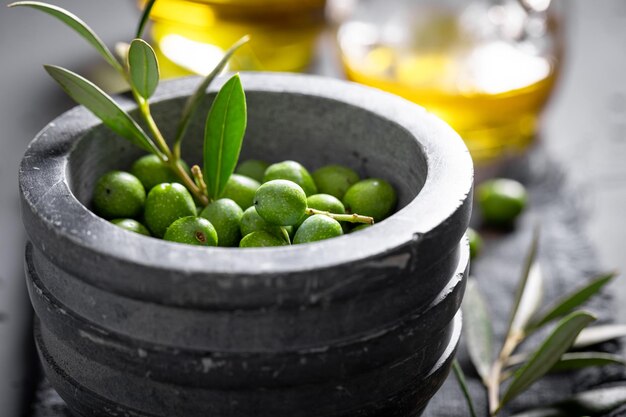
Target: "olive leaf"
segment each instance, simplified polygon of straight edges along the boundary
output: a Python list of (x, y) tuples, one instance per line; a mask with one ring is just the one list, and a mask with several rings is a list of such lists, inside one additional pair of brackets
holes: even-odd
[(558, 417), (587, 416), (596, 417), (608, 414), (613, 411), (626, 404), (626, 386), (614, 386), (616, 387), (599, 388), (579, 393), (565, 400), (546, 407), (538, 408), (515, 414), (510, 417)]
[(107, 62), (120, 72), (123, 72), (123, 68), (102, 40), (97, 36), (93, 30), (89, 27), (79, 18), (70, 12), (57, 6), (35, 1), (20, 1), (9, 4), (8, 7), (30, 7), (47, 13), (60, 20), (74, 30), (92, 45), (104, 58)]
[(550, 322), (567, 314), (587, 301), (596, 294), (615, 277), (615, 273), (608, 273), (600, 276), (594, 279), (589, 283), (557, 300), (541, 317), (535, 317), (529, 325), (529, 329), (537, 329)]
[(574, 370), (588, 367), (612, 365), (626, 365), (626, 363), (622, 357), (618, 355), (601, 352), (570, 352), (562, 355), (560, 359), (552, 368), (549, 372), (557, 372)]
[(204, 98), (206, 97), (206, 90), (214, 79), (221, 73), (232, 56), (240, 47), (249, 41), (249, 36), (244, 36), (229, 48), (220, 61), (215, 67), (203, 80), (198, 86), (194, 92), (187, 100), (184, 106), (175, 137), (175, 146), (174, 144), (175, 153), (180, 154), (180, 145), (187, 130), (192, 117)]
[(239, 155), (247, 123), (246, 100), (239, 75), (237, 73), (225, 83), (218, 93), (211, 107), (206, 121), (204, 137), (204, 165), (203, 174), (210, 198), (217, 198), (222, 192), (229, 178), (234, 171)]
[(543, 408), (538, 408), (519, 413), (510, 417), (573, 417), (567, 410), (561, 409), (557, 407), (541, 407)]
[[(553, 367), (549, 372), (557, 372), (595, 366), (613, 365), (626, 365), (626, 363), (621, 356), (602, 352), (568, 352), (563, 354), (557, 363)], [(528, 360), (530, 355), (527, 353), (520, 353), (510, 357), (506, 364), (509, 369), (518, 367)], [(507, 380), (512, 374), (512, 372), (502, 379)]]
[(475, 279), (469, 279), (467, 282), (466, 291), (462, 305), (463, 317), (463, 324), (465, 331), (465, 338), (470, 359), (483, 381), (487, 381), (488, 379), (493, 357), (493, 332), (491, 319), (484, 300), (479, 290)]
[(530, 273), (534, 265), (538, 247), (539, 235), (539, 230), (535, 229), (533, 233), (530, 249), (525, 260), (523, 270), (520, 281), (517, 288), (506, 332), (507, 337), (512, 334), (514, 330), (513, 325), (522, 320), (516, 319), (522, 298), (526, 298), (530, 304), (537, 295), (538, 294), (530, 295), (525, 297), (524, 294), (526, 290), (526, 285), (531, 274)]
[(626, 325), (613, 324), (611, 325), (602, 325), (585, 328), (578, 336), (572, 347), (574, 349), (581, 349), (619, 338), (626, 337)]
[(456, 358), (453, 362), (453, 368), (454, 374), (465, 398), (470, 412), (470, 417), (475, 417), (477, 416), (473, 402), (467, 384), (465, 376), (461, 367)]
[(540, 266), (537, 262), (533, 262), (529, 270), (525, 287), (515, 315), (511, 324), (511, 330), (515, 332), (526, 331), (528, 324), (539, 309), (540, 309), (543, 298), (543, 278)]
[(72, 99), (84, 106), (101, 119), (104, 124), (119, 135), (125, 138), (134, 144), (149, 152), (162, 155), (154, 143), (132, 118), (116, 104), (114, 100), (99, 88), (88, 80), (66, 69), (60, 67), (45, 65), (45, 69), (61, 86)]
[(582, 329), (595, 319), (592, 315), (586, 312), (578, 311), (567, 316), (560, 321), (552, 332), (535, 351), (527, 362), (519, 369), (514, 374), (511, 383), (500, 401), (500, 408), (529, 387), (551, 370), (552, 367), (559, 361), (561, 357), (570, 347)]
[(146, 5), (144, 9), (137, 28), (135, 38), (142, 38), (145, 26), (147, 22), (152, 9), (156, 1), (157, 0), (149, 0)]
[(128, 62), (130, 77), (133, 86), (139, 95), (147, 100), (153, 94), (157, 87), (159, 82), (159, 68), (157, 59), (154, 51), (148, 43), (141, 39), (134, 39), (131, 43), (128, 52)]

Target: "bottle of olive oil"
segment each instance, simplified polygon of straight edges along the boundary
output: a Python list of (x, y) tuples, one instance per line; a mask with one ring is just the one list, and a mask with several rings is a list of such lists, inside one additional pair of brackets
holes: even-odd
[(151, 16), (153, 20), (152, 35), (157, 47), (162, 71), (166, 77), (193, 74), (206, 74), (221, 58), (225, 50), (244, 35), (250, 35), (251, 41), (239, 51), (231, 61), (230, 70), (299, 71), (304, 70), (310, 63), (318, 34), (323, 27), (325, 0), (159, 0), (154, 5)]
[(347, 78), (397, 94), (425, 107), (449, 123), (465, 139), (476, 164), (486, 164), (526, 150), (537, 132), (539, 115), (553, 89), (559, 71), (560, 43), (557, 17), (549, 10), (532, 13), (522, 7), (520, 1), (417, 1), (413, 0), (375, 1), (365, 0), (360, 4), (353, 17), (342, 24), (337, 34)]

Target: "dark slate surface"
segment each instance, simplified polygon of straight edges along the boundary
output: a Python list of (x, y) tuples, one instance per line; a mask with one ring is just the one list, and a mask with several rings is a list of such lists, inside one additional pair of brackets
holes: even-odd
[[(509, 175), (525, 182), (529, 188), (532, 203), (514, 231), (504, 232), (484, 230), (485, 246), (483, 254), (472, 266), (472, 272), (489, 303), (494, 320), (495, 332), (499, 338), (504, 332), (511, 300), (522, 266), (523, 258), (529, 244), (534, 225), (539, 223), (541, 230), (539, 257), (545, 281), (545, 298), (549, 300), (584, 282), (600, 271), (594, 252), (583, 232), (580, 205), (580, 195), (569, 187), (561, 170), (542, 148), (537, 148), (528, 159), (517, 164)], [(595, 387), (626, 383), (626, 373), (620, 367), (605, 367), (585, 370), (572, 374), (552, 375), (533, 386), (529, 392), (516, 400), (501, 415), (558, 400), (577, 392)], [(423, 417), (450, 416), (467, 416), (466, 404), (453, 377), (449, 377), (441, 391), (435, 395)], [(69, 415), (62, 401), (44, 379), (40, 382), (32, 408), (32, 417), (65, 417)], [(614, 314), (614, 305), (609, 294), (605, 293), (593, 300), (587, 307), (603, 322), (610, 321)], [(485, 408), (485, 396), (482, 387), (469, 370), (471, 392), (480, 410)], [(601, 349), (618, 353), (620, 346), (616, 343), (608, 343)], [(606, 417), (626, 417), (626, 406)], [(459, 355), (464, 368), (469, 369), (464, 348)]]
[[(601, 271), (593, 249), (583, 231), (583, 225), (580, 193), (570, 187), (561, 169), (541, 148), (537, 148), (529, 158), (508, 172), (508, 176), (522, 180), (529, 188), (531, 204), (514, 231), (503, 233), (484, 230), (485, 246), (483, 254), (472, 266), (471, 275), (476, 278), (494, 319), (494, 329), (497, 340), (501, 340), (505, 331), (513, 296), (521, 271), (523, 261), (531, 240), (533, 225), (538, 224), (541, 230), (539, 257), (545, 284), (545, 300), (551, 300), (580, 285)], [(500, 416), (504, 417), (511, 413), (546, 404), (565, 398), (573, 393), (601, 386), (615, 384), (626, 384), (626, 373), (619, 367), (605, 367), (585, 370), (571, 374), (552, 375), (536, 384), (526, 393), (513, 402)], [(441, 391), (434, 397), (424, 417), (467, 415), (467, 408), (455, 380), (450, 376)], [(596, 314), (599, 323), (611, 321), (616, 309), (611, 296), (606, 292), (591, 301), (586, 308)], [(471, 370), (465, 350), (460, 349), (459, 360), (470, 376), (470, 389), (479, 409), (484, 410), (486, 406), (485, 391)], [(618, 343), (608, 343), (600, 348), (610, 352), (621, 352)], [(626, 406), (610, 416), (626, 416)]]

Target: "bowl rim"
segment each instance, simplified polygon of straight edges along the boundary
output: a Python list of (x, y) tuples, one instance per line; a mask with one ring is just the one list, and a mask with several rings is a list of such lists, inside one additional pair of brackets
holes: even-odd
[[(78, 106), (60, 116), (47, 125), (28, 146), (20, 167), (19, 180), (23, 211), (28, 209), (33, 215), (24, 223), (28, 232), (30, 220), (39, 223), (37, 231), (51, 234), (50, 238), (79, 250), (86, 256), (110, 257), (122, 262), (161, 270), (178, 271), (188, 275), (214, 273), (232, 275), (285, 274), (290, 272), (316, 270), (365, 260), (422, 239), (435, 239), (458, 227), (455, 216), (467, 216), (468, 199), (470, 207), (473, 182), (473, 166), (469, 152), (459, 135), (441, 120), (418, 105), (386, 92), (349, 82), (318, 76), (282, 73), (241, 73), (242, 83), (247, 91), (307, 95), (321, 97), (361, 108), (402, 127), (420, 144), (427, 166), (427, 174), (421, 190), (407, 205), (378, 225), (355, 234), (309, 244), (284, 247), (246, 249), (197, 247), (168, 242), (128, 232), (93, 214), (75, 197), (70, 187), (67, 170), (70, 156), (75, 143), (92, 129), (102, 123), (82, 106)], [(197, 85), (197, 76), (167, 81), (161, 85), (150, 102), (158, 102), (184, 97), (190, 94)], [(227, 79), (224, 75), (214, 81), (208, 92), (216, 92)], [(31, 240), (44, 252), (55, 250), (38, 244), (40, 236), (31, 236)], [(135, 105), (127, 100), (120, 103), (126, 110), (135, 109)]]

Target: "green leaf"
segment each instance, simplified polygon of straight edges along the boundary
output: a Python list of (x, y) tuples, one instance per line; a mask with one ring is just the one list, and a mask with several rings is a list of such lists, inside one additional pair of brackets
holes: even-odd
[(538, 408), (526, 411), (516, 414), (510, 417), (572, 417), (572, 415), (568, 414), (567, 410), (563, 410), (556, 407), (541, 407), (543, 408)]
[(555, 302), (546, 312), (543, 316), (535, 318), (532, 322), (529, 327), (533, 329), (537, 329), (550, 322), (567, 314), (590, 299), (593, 295), (597, 294), (602, 288), (612, 280), (615, 274), (609, 273), (598, 277), (587, 284), (566, 295)]
[(453, 362), (453, 371), (465, 398), (470, 412), (470, 417), (475, 417), (477, 416), (471, 395), (469, 389), (467, 385), (465, 376), (461, 367), (456, 358)]
[(466, 290), (462, 305), (463, 315), (463, 323), (467, 347), (470, 358), (476, 370), (481, 377), (483, 381), (487, 381), (489, 376), (493, 355), (493, 335), (492, 322), (484, 300), (479, 290), (475, 279), (468, 279)]
[[(559, 360), (550, 371), (555, 372), (578, 369), (588, 367), (597, 366), (626, 364), (621, 356), (602, 352), (569, 352), (562, 355)], [(506, 364), (508, 368), (515, 368), (521, 366), (531, 355), (527, 353), (520, 353), (510, 357)], [(579, 336), (583, 333), (587, 329), (583, 329)]]
[(152, 9), (156, 0), (149, 0), (145, 7), (138, 25), (136, 32), (135, 38), (142, 38), (145, 26), (150, 15)]
[(533, 262), (529, 271), (525, 287), (510, 329), (515, 332), (519, 332), (526, 331), (529, 323), (532, 318), (540, 308), (543, 300), (543, 276), (539, 265), (537, 262)]
[(551, 370), (561, 357), (570, 347), (582, 329), (595, 319), (593, 316), (588, 313), (578, 311), (571, 314), (561, 320), (552, 332), (535, 351), (527, 362), (519, 369), (514, 373), (512, 381), (501, 400), (500, 407), (514, 398), (533, 384)]
[(221, 194), (237, 163), (245, 132), (247, 120), (246, 103), (245, 96), (239, 75), (237, 73), (225, 83), (218, 93), (211, 107), (206, 122), (204, 144), (204, 179), (207, 185), (210, 198), (216, 198)]
[(552, 368), (549, 372), (556, 372), (567, 371), (597, 366), (616, 365), (624, 365), (626, 364), (623, 358), (618, 355), (601, 352), (570, 352), (562, 355), (560, 359)]
[(104, 58), (111, 65), (120, 72), (123, 72), (123, 68), (108, 48), (92, 29), (87, 26), (82, 20), (70, 12), (60, 7), (41, 2), (33, 1), (20, 1), (8, 5), (8, 7), (30, 7), (47, 13), (60, 20), (74, 30), (92, 45)]
[(214, 69), (202, 81), (191, 96), (187, 100), (184, 106), (179, 124), (178, 125), (175, 140), (175, 152), (179, 154), (180, 144), (187, 130), (192, 117), (195, 112), (206, 96), (206, 90), (214, 79), (221, 73), (232, 56), (239, 48), (249, 41), (249, 36), (244, 36), (238, 41), (227, 51)]
[(626, 386), (614, 386), (616, 387), (600, 388), (576, 394), (568, 399), (554, 404), (548, 407), (544, 407), (531, 410), (516, 414), (510, 417), (561, 417), (586, 416), (599, 417), (607, 414), (626, 404)]
[(148, 43), (141, 39), (134, 39), (131, 43), (128, 53), (128, 60), (131, 83), (135, 89), (143, 98), (147, 99), (153, 94), (157, 87), (159, 82), (159, 68), (157, 58), (153, 49)]
[(626, 337), (626, 325), (613, 324), (611, 325), (604, 325), (585, 328), (579, 335), (572, 347), (575, 349), (581, 349), (619, 338)]
[(145, 150), (160, 155), (160, 152), (153, 142), (129, 115), (116, 104), (112, 98), (95, 85), (81, 76), (61, 67), (51, 66), (45, 66), (46, 71), (57, 81), (70, 97), (80, 104), (83, 105), (101, 119), (105, 125), (119, 135)]
[(539, 237), (539, 233), (538, 229), (534, 229), (533, 236), (529, 252), (526, 257), (522, 274), (516, 292), (508, 324), (506, 333), (507, 337), (513, 333), (514, 329), (513, 325), (519, 321), (516, 318), (524, 294), (531, 270), (534, 264), (538, 246)]

